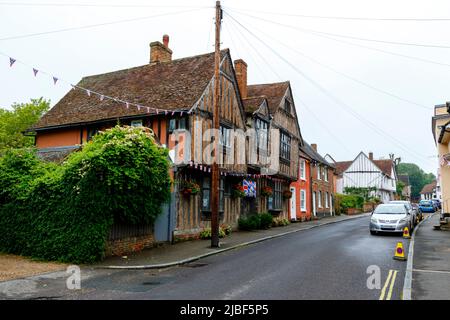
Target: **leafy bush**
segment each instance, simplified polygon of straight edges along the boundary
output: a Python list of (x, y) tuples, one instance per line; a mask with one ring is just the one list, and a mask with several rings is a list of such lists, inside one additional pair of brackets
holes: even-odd
[(279, 226), (286, 226), (290, 224), (290, 222), (289, 220), (285, 218), (277, 217), (278, 218), (274, 218), (273, 221), (272, 226), (276, 227)]
[[(204, 228), (200, 233), (200, 239), (211, 239), (212, 235), (212, 231), (211, 228)], [(219, 228), (219, 238), (221, 238), (225, 237), (226, 233), (224, 229), (223, 228)]]
[(156, 144), (150, 133), (139, 128), (117, 126), (97, 135), (78, 152), (74, 153), (61, 165), (43, 163), (38, 159), (34, 150), (22, 150), (8, 151), (0, 160), (0, 182), (2, 186), (0, 193), (0, 251), (30, 256), (41, 259), (77, 263), (95, 262), (103, 257), (107, 237), (111, 226), (115, 221), (134, 224), (145, 223), (153, 223), (160, 211), (160, 206), (170, 198), (170, 177), (168, 171), (167, 151)]
[(336, 194), (335, 197), (336, 200), (335, 203), (336, 212), (341, 213), (345, 213), (347, 209), (351, 208), (362, 209), (363, 207), (364, 201), (364, 197), (358, 195), (350, 194), (349, 195), (343, 194)]
[(261, 225), (261, 222), (260, 215), (256, 214), (254, 214), (247, 217), (240, 217), (238, 221), (239, 229), (244, 230), (253, 230), (260, 229)]
[(260, 216), (260, 228), (263, 229), (267, 229), (271, 227), (272, 225), (273, 218), (272, 214), (268, 213), (262, 213)]
[(232, 229), (231, 225), (223, 225), (222, 224), (221, 229), (224, 231), (225, 235), (230, 235), (232, 233)]

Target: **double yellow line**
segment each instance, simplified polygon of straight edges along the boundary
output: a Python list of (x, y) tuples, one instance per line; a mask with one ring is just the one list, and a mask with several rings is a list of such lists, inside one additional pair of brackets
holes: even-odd
[[(389, 270), (388, 276), (384, 285), (381, 291), (381, 296), (380, 294), (379, 300), (385, 300), (390, 300), (391, 299), (394, 286), (394, 285), (398, 271), (396, 270)], [(386, 295), (386, 290), (388, 289), (389, 286), (389, 289)], [(386, 296), (386, 299), (385, 298), (385, 294)]]

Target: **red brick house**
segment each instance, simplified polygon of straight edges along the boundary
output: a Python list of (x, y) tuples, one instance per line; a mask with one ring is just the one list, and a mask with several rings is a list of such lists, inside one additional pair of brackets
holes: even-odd
[(293, 196), (290, 200), (289, 213), (289, 217), (291, 221), (307, 221), (312, 219), (311, 184), (312, 180), (311, 173), (311, 168), (312, 158), (304, 151), (302, 145), (299, 148), (299, 168), (298, 173), (297, 180), (291, 183), (290, 188)]
[(317, 144), (311, 144), (305, 143), (302, 149), (311, 159), (311, 208), (313, 217), (321, 217), (334, 215), (335, 176), (335, 166), (324, 159), (317, 151)]

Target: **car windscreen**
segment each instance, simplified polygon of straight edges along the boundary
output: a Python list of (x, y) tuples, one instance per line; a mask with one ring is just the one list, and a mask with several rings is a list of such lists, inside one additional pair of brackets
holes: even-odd
[(418, 205), (425, 206), (430, 206), (433, 204), (429, 201), (423, 201), (425, 202), (420, 202), (420, 204)]
[(374, 214), (405, 214), (406, 212), (406, 208), (403, 206), (405, 205), (388, 205), (384, 206), (380, 205), (375, 209)]

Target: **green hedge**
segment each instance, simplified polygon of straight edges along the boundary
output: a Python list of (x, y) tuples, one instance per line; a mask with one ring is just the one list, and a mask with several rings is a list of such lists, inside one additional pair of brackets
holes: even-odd
[(269, 229), (272, 225), (273, 217), (270, 213), (263, 213), (261, 214), (254, 214), (247, 217), (241, 217), (238, 221), (239, 229), (244, 230)]
[(336, 194), (335, 197), (335, 207), (337, 212), (340, 213), (346, 213), (347, 208), (351, 208), (362, 209), (363, 207), (364, 201), (364, 197), (360, 196), (361, 195), (349, 194)]
[(0, 160), (0, 183), (3, 187), (0, 191), (0, 251), (29, 256), (40, 259), (77, 263), (90, 263), (103, 258), (107, 238), (110, 228), (115, 221), (134, 224), (145, 223), (152, 223), (160, 212), (161, 205), (170, 198), (170, 180), (167, 150), (158, 146), (150, 133), (141, 128), (123, 127), (118, 126), (98, 134), (78, 152), (73, 153), (62, 165), (42, 162), (37, 158), (35, 150), (9, 150)]

